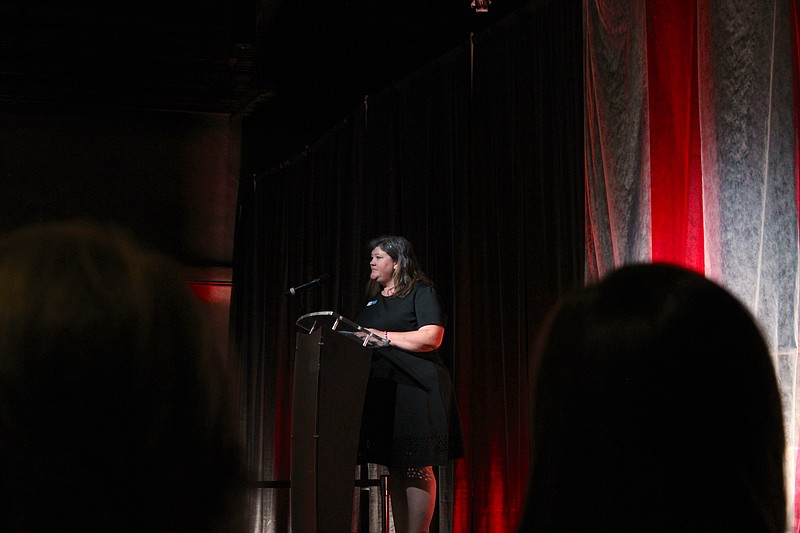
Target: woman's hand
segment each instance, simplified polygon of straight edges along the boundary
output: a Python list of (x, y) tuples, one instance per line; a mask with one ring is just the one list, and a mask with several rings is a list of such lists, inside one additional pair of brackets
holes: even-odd
[(393, 346), (406, 351), (413, 352), (427, 352), (435, 350), (441, 345), (444, 333), (444, 327), (437, 325), (426, 325), (415, 331), (401, 332), (396, 332), (379, 330), (372, 328), (366, 328), (372, 333), (382, 338), (387, 338)]

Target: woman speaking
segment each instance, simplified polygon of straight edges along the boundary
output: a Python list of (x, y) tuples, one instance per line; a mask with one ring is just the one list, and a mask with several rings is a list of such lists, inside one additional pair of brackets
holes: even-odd
[(374, 350), (363, 415), (358, 463), (374, 463), (388, 467), (392, 515), (397, 533), (428, 533), (436, 501), (436, 480), (432, 466), (448, 464), (449, 460), (463, 456), (463, 440), (450, 376), (437, 351), (442, 342), (446, 320), (433, 284), (420, 268), (410, 242), (401, 236), (382, 236), (371, 241), (370, 278), (367, 289), (367, 303), (355, 319), (359, 324), (388, 341), (388, 346)]

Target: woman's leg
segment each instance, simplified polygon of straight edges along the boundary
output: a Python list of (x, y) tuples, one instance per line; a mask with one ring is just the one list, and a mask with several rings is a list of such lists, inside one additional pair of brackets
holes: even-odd
[(390, 468), (389, 475), (389, 491), (391, 500), (392, 516), (394, 520), (396, 533), (428, 533), (436, 502), (436, 481), (432, 466), (405, 468)]

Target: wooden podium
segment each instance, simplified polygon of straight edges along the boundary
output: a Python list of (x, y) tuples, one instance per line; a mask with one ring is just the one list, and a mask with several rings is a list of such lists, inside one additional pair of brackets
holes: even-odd
[(296, 323), (301, 331), (297, 333), (292, 402), (290, 485), (290, 506), (292, 531), (296, 533), (341, 533), (350, 531), (353, 516), (354, 483), (363, 404), (371, 361), (371, 349), (387, 345), (386, 341), (333, 311), (322, 311), (302, 316)]

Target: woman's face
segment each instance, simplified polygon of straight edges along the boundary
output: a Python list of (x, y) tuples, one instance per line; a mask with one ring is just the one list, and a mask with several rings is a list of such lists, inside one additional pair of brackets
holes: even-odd
[(371, 269), (370, 278), (382, 286), (392, 286), (393, 275), (397, 264), (395, 260), (379, 247), (375, 247), (371, 253), (370, 267)]

